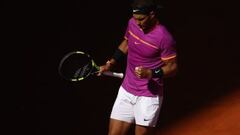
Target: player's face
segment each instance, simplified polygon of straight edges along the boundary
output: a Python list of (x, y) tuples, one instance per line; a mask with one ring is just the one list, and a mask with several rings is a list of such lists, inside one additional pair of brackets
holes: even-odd
[(151, 27), (150, 23), (151, 25), (152, 15), (137, 14), (133, 14), (133, 17), (138, 25), (142, 30), (146, 30), (150, 28)]

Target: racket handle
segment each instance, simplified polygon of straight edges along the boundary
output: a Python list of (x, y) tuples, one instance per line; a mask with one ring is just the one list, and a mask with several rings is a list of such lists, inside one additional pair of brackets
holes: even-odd
[(122, 78), (124, 77), (124, 74), (123, 73), (119, 73), (107, 71), (102, 73), (103, 75), (115, 77)]

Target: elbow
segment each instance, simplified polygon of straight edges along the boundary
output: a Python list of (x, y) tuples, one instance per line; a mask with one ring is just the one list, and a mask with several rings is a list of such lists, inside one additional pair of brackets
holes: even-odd
[(169, 73), (169, 77), (173, 77), (177, 75), (178, 69), (177, 64), (173, 64), (175, 65), (172, 65), (170, 75)]
[(176, 76), (178, 71), (178, 67), (176, 63), (173, 68), (173, 72), (172, 73), (173, 75), (171, 76)]

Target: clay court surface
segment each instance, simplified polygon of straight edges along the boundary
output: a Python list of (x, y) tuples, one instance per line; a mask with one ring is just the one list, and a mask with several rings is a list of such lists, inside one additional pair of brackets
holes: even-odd
[(162, 128), (161, 127), (157, 133), (157, 135), (240, 135), (240, 90), (235, 90), (227, 95), (216, 100), (210, 103), (206, 106), (199, 110), (193, 113), (189, 116), (182, 119), (166, 127)]

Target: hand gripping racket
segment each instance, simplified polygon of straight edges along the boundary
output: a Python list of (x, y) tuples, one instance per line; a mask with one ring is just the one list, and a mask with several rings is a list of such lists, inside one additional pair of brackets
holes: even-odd
[[(100, 67), (97, 65), (96, 64), (90, 55), (85, 53), (81, 51), (74, 51), (67, 54), (61, 59), (58, 69), (59, 74), (65, 79), (71, 81), (80, 81), (86, 78), (91, 75), (95, 74), (99, 71)], [(107, 71), (102, 73), (103, 75), (121, 78), (123, 78), (124, 74), (123, 73), (119, 73)]]

